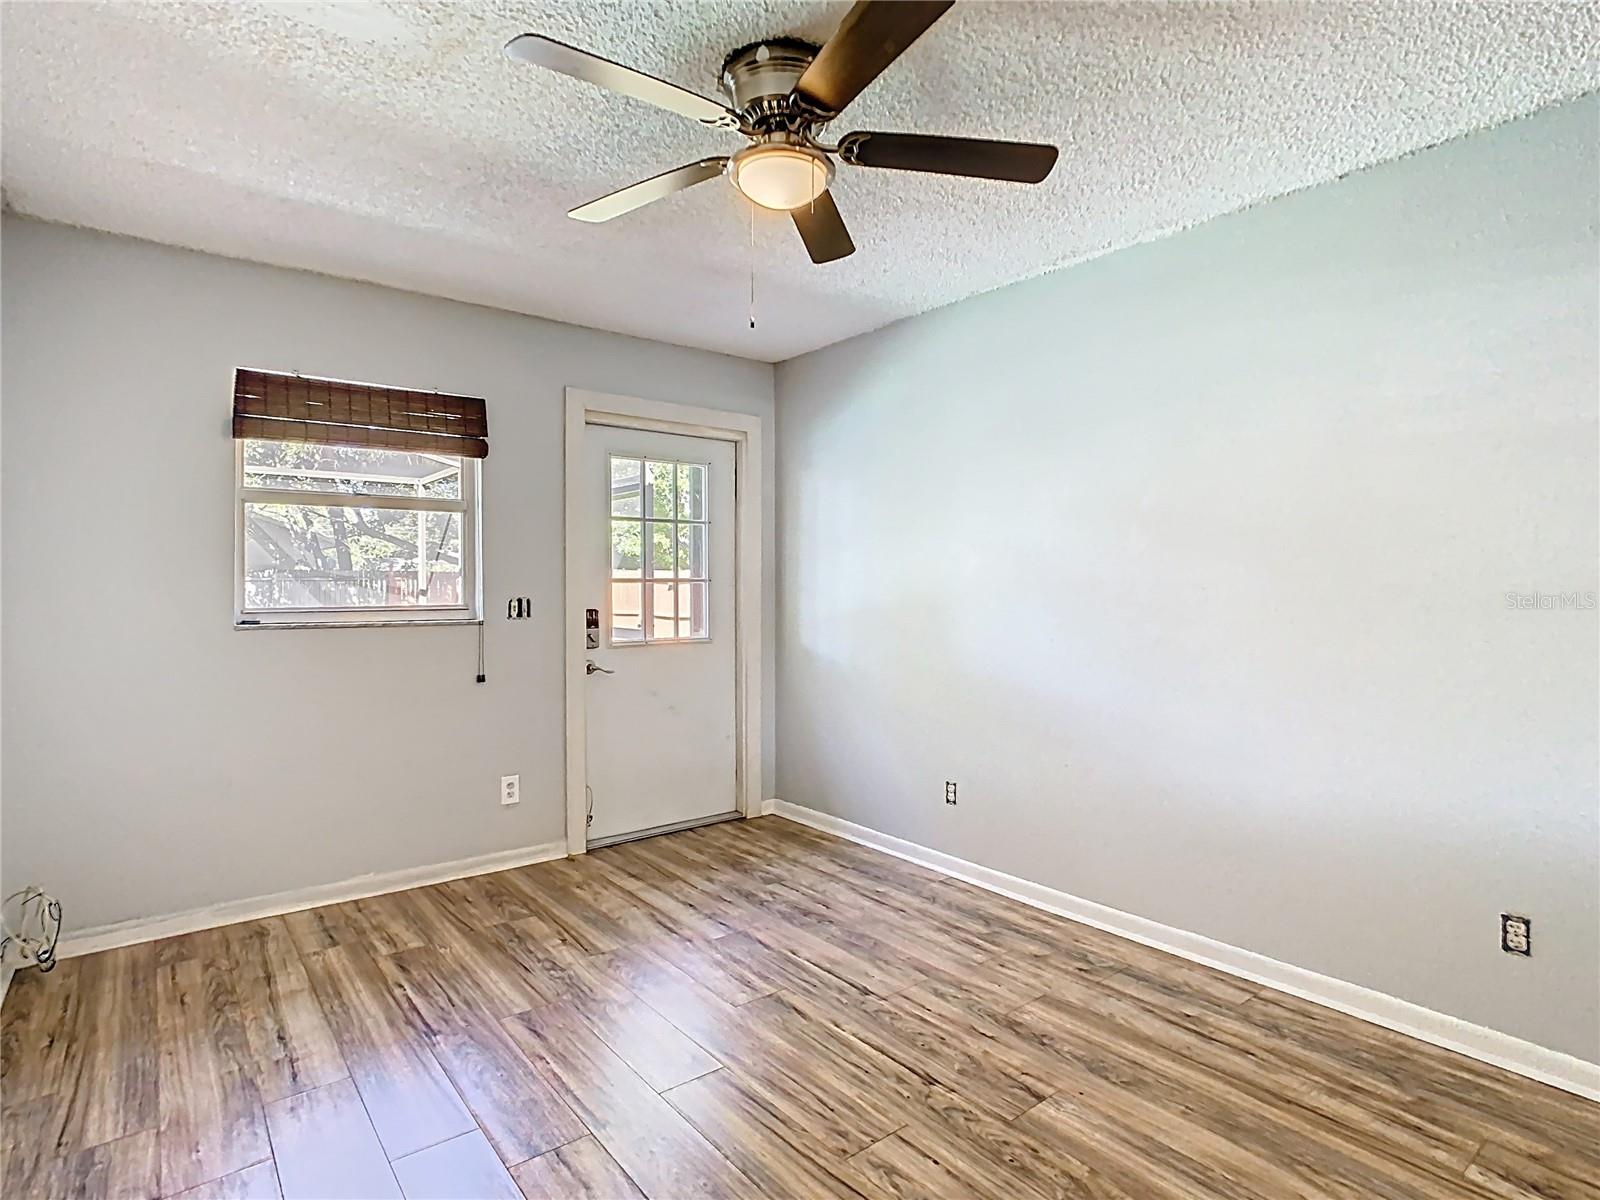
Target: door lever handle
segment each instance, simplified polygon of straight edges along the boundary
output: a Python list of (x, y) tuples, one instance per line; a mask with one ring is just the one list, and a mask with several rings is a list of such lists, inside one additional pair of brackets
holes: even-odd
[(611, 675), (616, 672), (599, 666), (592, 661), (586, 661), (586, 675), (592, 675), (596, 673), (601, 673)]

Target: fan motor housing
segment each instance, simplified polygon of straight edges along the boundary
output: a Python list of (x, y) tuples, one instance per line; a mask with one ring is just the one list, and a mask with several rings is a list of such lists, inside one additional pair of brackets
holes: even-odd
[(752, 43), (732, 51), (724, 61), (719, 80), (720, 87), (742, 119), (755, 130), (768, 131), (791, 128), (796, 122), (789, 98), (795, 85), (820, 49), (816, 44), (794, 38), (776, 38)]

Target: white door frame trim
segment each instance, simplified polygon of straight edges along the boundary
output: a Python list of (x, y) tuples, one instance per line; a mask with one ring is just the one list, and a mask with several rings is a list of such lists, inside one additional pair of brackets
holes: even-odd
[(584, 582), (577, 568), (585, 488), (580, 469), (586, 425), (598, 425), (709, 438), (733, 443), (735, 451), (735, 672), (737, 805), (743, 817), (761, 814), (762, 712), (762, 578), (764, 550), (762, 532), (762, 420), (756, 415), (608, 394), (568, 386), (566, 393), (564, 444), (565, 572), (565, 843), (569, 856), (587, 852), (587, 739), (584, 626)]

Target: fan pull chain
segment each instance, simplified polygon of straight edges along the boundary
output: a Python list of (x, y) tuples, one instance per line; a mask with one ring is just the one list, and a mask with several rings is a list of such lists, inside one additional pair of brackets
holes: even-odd
[(756, 309), (755, 286), (756, 260), (755, 227), (755, 207), (753, 203), (749, 204), (750, 225), (750, 277), (749, 300), (749, 326), (752, 331), (756, 328)]

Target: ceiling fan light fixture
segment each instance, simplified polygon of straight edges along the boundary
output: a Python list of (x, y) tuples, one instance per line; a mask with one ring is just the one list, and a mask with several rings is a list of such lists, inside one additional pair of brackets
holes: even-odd
[(789, 37), (769, 38), (736, 48), (724, 59), (718, 83), (727, 104), (534, 32), (515, 36), (505, 46), (508, 56), (695, 120), (702, 126), (737, 132), (754, 143), (730, 156), (706, 157), (611, 192), (570, 210), (569, 217), (586, 222), (606, 222), (726, 173), (738, 192), (758, 207), (788, 214), (813, 264), (835, 263), (856, 249), (830, 191), (836, 159), (846, 165), (1033, 184), (1041, 183), (1056, 165), (1056, 146), (989, 139), (856, 130), (828, 146), (817, 140), (818, 130), (836, 120), (855, 98), (952, 7), (955, 0), (856, 0), (824, 45)]
[(732, 156), (728, 173), (733, 184), (745, 197), (761, 207), (781, 211), (794, 210), (808, 205), (828, 189), (834, 169), (826, 155), (809, 147), (772, 143), (761, 143), (743, 149)]

